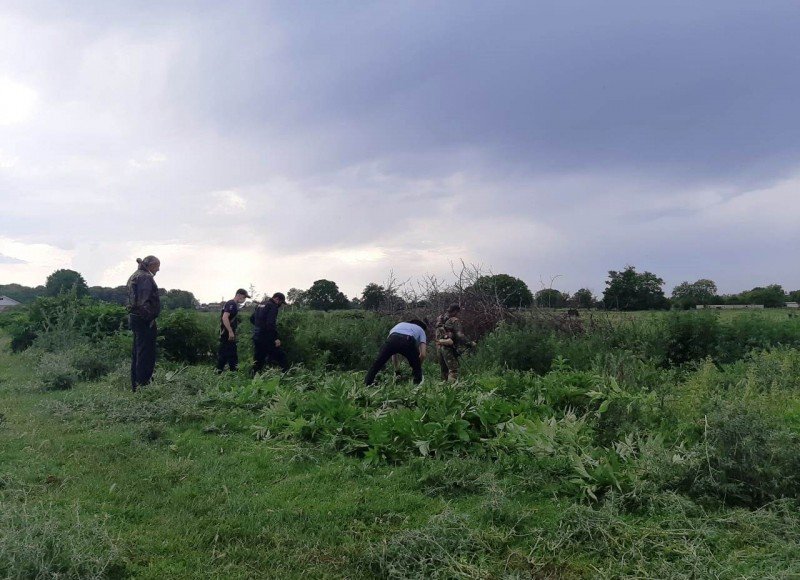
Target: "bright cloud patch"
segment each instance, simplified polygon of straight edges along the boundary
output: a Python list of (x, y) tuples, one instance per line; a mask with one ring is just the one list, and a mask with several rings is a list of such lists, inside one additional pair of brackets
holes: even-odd
[(167, 156), (161, 153), (155, 152), (143, 156), (142, 158), (132, 158), (128, 161), (130, 166), (138, 169), (151, 167), (159, 165), (163, 163), (167, 160)]
[(51, 245), (36, 243), (31, 244), (0, 237), (0, 280), (34, 286), (43, 284), (47, 276), (57, 269), (66, 268), (71, 268), (74, 252), (55, 247)]
[(37, 99), (37, 93), (32, 89), (24, 85), (6, 78), (0, 78), (0, 126), (11, 125), (25, 122), (30, 117), (34, 110)]
[(245, 199), (239, 194), (231, 190), (214, 192), (210, 195), (214, 201), (214, 205), (209, 211), (210, 214), (217, 214), (232, 215), (240, 213), (245, 210), (247, 204)]

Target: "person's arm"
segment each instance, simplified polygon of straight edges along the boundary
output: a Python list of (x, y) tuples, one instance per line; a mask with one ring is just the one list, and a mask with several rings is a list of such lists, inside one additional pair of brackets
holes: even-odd
[(268, 305), (265, 314), (265, 327), (270, 335), (274, 336), (274, 344), (277, 349), (281, 346), (281, 342), (277, 335), (278, 306), (273, 303)]
[(472, 341), (469, 340), (463, 332), (462, 327), (460, 321), (456, 321), (452, 326), (451, 330), (451, 334), (455, 340), (454, 342), (459, 345), (473, 345)]
[(157, 313), (153, 311), (150, 300), (153, 293), (157, 293), (157, 289), (151, 277), (147, 275), (140, 275), (135, 283), (134, 292), (134, 302), (131, 310), (149, 322), (152, 322), (155, 318)]
[(426, 343), (422, 342), (419, 346), (419, 355), (420, 361), (424, 361), (426, 357), (427, 350), (427, 346)]
[(230, 323), (230, 314), (227, 312), (223, 312), (221, 321), (224, 327), (228, 333), (228, 340), (231, 341), (235, 340), (235, 334), (232, 327)]

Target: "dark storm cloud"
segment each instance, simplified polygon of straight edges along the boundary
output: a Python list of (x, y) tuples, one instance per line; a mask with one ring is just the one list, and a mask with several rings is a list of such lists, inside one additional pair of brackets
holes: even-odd
[[(798, 240), (791, 227), (772, 227), (778, 216), (797, 217), (794, 187), (800, 166), (800, 117), (794, 112), (800, 91), (800, 4), (793, 2), (456, 2), (49, 2), (35, 0), (3, 4), (17, 35), (0, 54), (1, 71), (38, 92), (38, 113), (30, 123), (0, 127), (0, 197), (26, 200), (0, 214), (0, 228), (9, 239), (69, 248), (92, 269), (116, 264), (123, 242), (175, 244), (221, 246), (235, 239), (289, 256), (324, 251), (389, 256), (371, 266), (420, 274), (419, 248), (425, 249), (425, 266), (463, 257), (524, 277), (535, 287), (539, 279), (562, 273), (565, 287), (601, 286), (607, 270), (633, 263), (676, 281), (719, 274), (720, 288), (759, 275), (774, 280), (786, 274), (787, 249)], [(117, 245), (82, 259), (99, 239)], [(440, 224), (459, 223), (459, 233), (451, 237)]]
[(261, 137), (267, 129), (288, 140), (287, 147), (304, 147), (318, 168), (408, 154), (415, 162), (399, 170), (437, 171), (425, 154), (473, 148), (482, 151), (488, 163), (515, 166), (516, 171), (637, 170), (680, 182), (770, 179), (796, 162), (800, 151), (796, 140), (800, 119), (793, 113), (800, 83), (797, 32), (800, 24), (800, 4), (777, 1), (763, 6), (745, 2), (689, 2), (417, 3), (296, 5), (283, 3), (250, 13), (244, 9), (223, 19), (221, 31), (204, 44), (201, 61), (219, 73), (199, 80), (210, 84), (196, 101), (220, 131)]

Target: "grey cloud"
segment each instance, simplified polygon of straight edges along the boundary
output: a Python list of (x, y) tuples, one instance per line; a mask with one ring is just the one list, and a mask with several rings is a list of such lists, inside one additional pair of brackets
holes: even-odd
[[(438, 231), (438, 221), (456, 223), (462, 256), (523, 277), (536, 287), (539, 278), (563, 273), (565, 287), (591, 286), (600, 291), (607, 270), (632, 263), (676, 281), (720, 272), (718, 283), (732, 286), (761, 275), (767, 283), (782, 274), (795, 234), (771, 231), (761, 217), (743, 231), (732, 224), (713, 224), (713, 211), (689, 202), (693, 191), (712, 190), (724, 201), (777, 182), (800, 167), (797, 115), (800, 5), (780, 0), (766, 7), (722, 0), (708, 3), (577, 2), (177, 3), (31, 2), (9, 4), (15, 17), (28, 19), (30, 43), (20, 75), (39, 70), (44, 112), (33, 126), (0, 128), (2, 141), (16, 144), (17, 167), (0, 173), (1, 200), (26, 199), (26, 203), (0, 215), (0, 229), (11, 238), (83, 247), (102, 239), (119, 250), (130, 240), (262, 245), (286, 255), (351, 246), (392, 247), (385, 264), (413, 272), (423, 234), (414, 224), (427, 217), (432, 247), (453, 248)], [(232, 189), (248, 201), (242, 214), (209, 215), (211, 192)], [(165, 157), (163, 163), (130, 165), (155, 152)], [(536, 236), (542, 223), (553, 230), (549, 242)], [(517, 239), (506, 237), (512, 223)]]
[(0, 254), (0, 264), (27, 264), (27, 261), (12, 257), (4, 255), (5, 254)]

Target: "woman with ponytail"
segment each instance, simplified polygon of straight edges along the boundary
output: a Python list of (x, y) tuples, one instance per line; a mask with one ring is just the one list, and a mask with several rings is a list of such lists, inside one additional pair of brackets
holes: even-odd
[(130, 314), (129, 321), (134, 336), (132, 351), (131, 374), (131, 385), (134, 393), (139, 386), (148, 384), (152, 378), (155, 364), (156, 352), (156, 338), (157, 332), (156, 319), (161, 309), (160, 299), (154, 277), (160, 268), (160, 260), (152, 255), (141, 259), (137, 258), (138, 268), (130, 277), (127, 284), (128, 298), (127, 308)]

